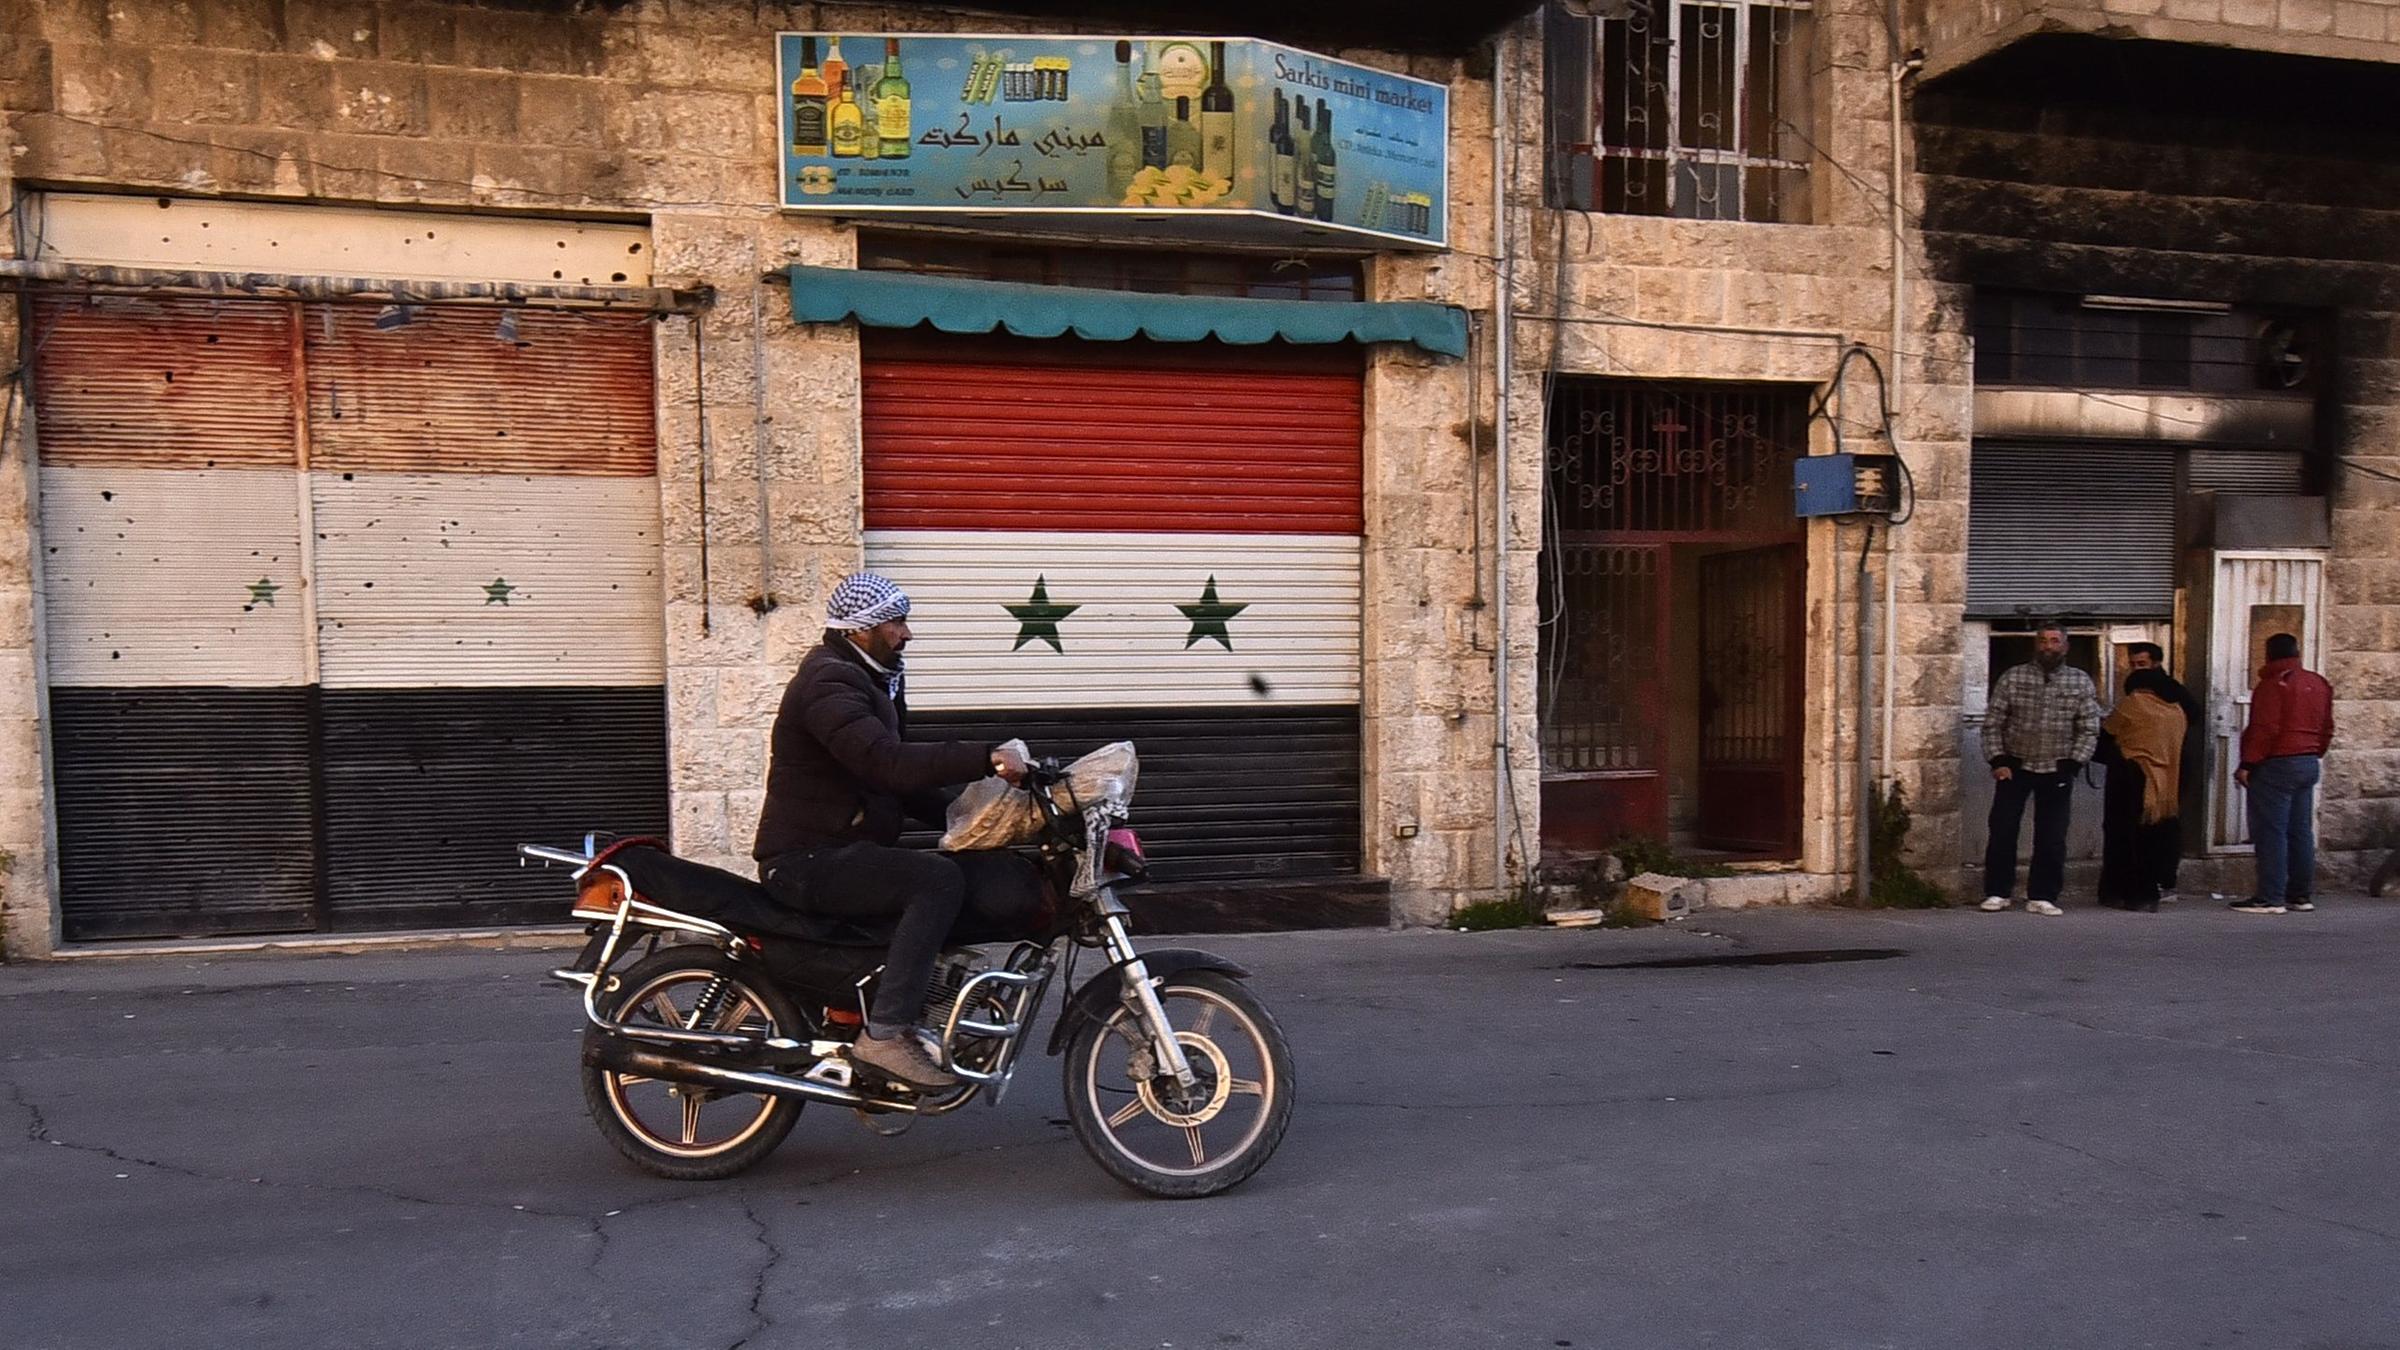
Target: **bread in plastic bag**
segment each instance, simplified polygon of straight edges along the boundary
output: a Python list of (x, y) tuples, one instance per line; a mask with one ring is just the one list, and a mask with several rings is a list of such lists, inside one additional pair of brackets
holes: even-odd
[[(1030, 794), (993, 775), (970, 783), (947, 808), (944, 834), (937, 847), (944, 851), (967, 851), (1005, 848), (1037, 839), (1044, 824), (1038, 805)], [(1012, 740), (999, 748), (1015, 750), (1022, 757), (1031, 758), (1022, 740)]]
[[(973, 782), (952, 802), (945, 816), (946, 831), (937, 847), (946, 852), (1007, 848), (1039, 840), (1044, 818), (1031, 793), (994, 776)], [(1070, 812), (1098, 808), (1118, 817), (1127, 812), (1138, 775), (1138, 759), (1132, 742), (1116, 742), (1076, 760), (1052, 794), (1057, 806)], [(1005, 747), (1031, 758), (1022, 741), (1011, 741)]]

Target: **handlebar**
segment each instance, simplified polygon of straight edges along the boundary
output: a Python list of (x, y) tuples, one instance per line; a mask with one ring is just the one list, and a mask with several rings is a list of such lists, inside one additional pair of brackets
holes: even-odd
[(549, 863), (558, 863), (578, 867), (587, 866), (592, 860), (592, 855), (536, 844), (519, 844), (516, 849), (521, 858)]

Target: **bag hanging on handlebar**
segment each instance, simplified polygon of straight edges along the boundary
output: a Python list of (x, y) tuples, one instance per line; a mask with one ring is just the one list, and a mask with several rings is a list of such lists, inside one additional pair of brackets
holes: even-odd
[[(946, 852), (1005, 848), (1033, 842), (1041, 836), (1044, 818), (1032, 794), (995, 777), (982, 779), (968, 786), (946, 812), (946, 830), (938, 846)], [(1060, 808), (1072, 811), (1099, 808), (1119, 817), (1127, 812), (1138, 775), (1138, 757), (1131, 741), (1108, 744), (1074, 762), (1053, 792), (1053, 800)], [(1025, 754), (1022, 741), (1007, 743)]]

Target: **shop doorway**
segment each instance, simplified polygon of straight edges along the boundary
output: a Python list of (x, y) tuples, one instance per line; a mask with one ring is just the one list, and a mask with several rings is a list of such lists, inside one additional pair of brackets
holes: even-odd
[(1547, 513), (1541, 595), (1541, 691), (1544, 851), (1572, 856), (1638, 837), (1728, 858), (1784, 859), (1798, 855), (1801, 806), (1802, 633), (1806, 562), (1791, 500), (1791, 461), (1805, 449), (1805, 394), (1775, 387), (1562, 379), (1550, 405)]

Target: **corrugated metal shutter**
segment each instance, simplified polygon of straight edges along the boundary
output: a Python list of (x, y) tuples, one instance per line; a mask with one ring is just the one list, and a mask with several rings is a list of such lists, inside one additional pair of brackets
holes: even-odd
[(494, 311), (421, 309), (405, 327), (375, 330), (372, 310), (253, 301), (40, 299), (36, 303), (34, 394), (42, 457), (43, 573), (65, 931), (76, 939), (555, 918), (555, 893), (512, 867), (511, 843), (596, 828), (659, 833), (666, 827), (664, 668), (650, 326), (624, 315), (519, 314), (516, 341), (498, 341)]
[(407, 326), (379, 332), (357, 311), (316, 310), (309, 325), (308, 368), (325, 734), (326, 893), (331, 926), (345, 929), (500, 923), (557, 915), (556, 894), (509, 864), (514, 842), (599, 830), (662, 834), (666, 828), (664, 642), (650, 325), (639, 317), (524, 314), (514, 343), (496, 340), (492, 311), (423, 311)]
[(289, 469), (295, 465), (297, 425), (292, 378), (296, 307), (265, 301), (41, 296), (34, 303), (38, 431), (45, 465), (107, 465), (183, 469), (238, 468)]
[(867, 564), (900, 580), (916, 601), (908, 694), (919, 735), (1028, 739), (1040, 753), (1073, 755), (1115, 738), (1136, 741), (1145, 765), (1135, 813), (1161, 880), (1301, 879), (1354, 873), (1359, 865), (1363, 406), (1356, 352), (1230, 349), (1208, 344), (1111, 344), (867, 335), (863, 363)]
[(2185, 465), (2189, 490), (2259, 495), (2300, 495), (2306, 492), (2306, 465), (2304, 452), (2292, 450), (2196, 448), (2190, 451)]
[[(875, 566), (909, 590), (920, 635), (910, 646), (911, 700), (918, 707), (1056, 707), (1068, 691), (1082, 706), (1324, 704), (1357, 703), (1361, 685), (1361, 542), (1347, 535), (1302, 536), (889, 530), (870, 532), (866, 546)], [(1040, 645), (1023, 660), (995, 659), (1019, 653), (1023, 623), (1011, 607), (1025, 601), (1037, 582), (1054, 604), (1075, 607), (1058, 625), (1060, 651)], [(1225, 638), (1198, 637), (1186, 609), (1213, 592), (1220, 606), (1240, 606), (1225, 624)]]
[(375, 311), (356, 306), (313, 305), (304, 324), (312, 468), (353, 471), (641, 475), (655, 473), (656, 455), (650, 325), (646, 316), (521, 310), (515, 317), (516, 339), (506, 339), (491, 308), (420, 309), (404, 326), (378, 330)]
[(1064, 710), (1038, 715), (948, 711), (911, 715), (911, 737), (972, 740), (1022, 736), (1043, 753), (1071, 758), (1116, 740), (1134, 740), (1142, 758), (1134, 818), (1160, 883), (1338, 875), (1355, 872), (1359, 862), (1361, 721), (1357, 707), (1276, 708), (1232, 721), (1220, 709)]
[(557, 875), (516, 867), (512, 849), (523, 840), (573, 841), (590, 829), (663, 836), (668, 832), (664, 689), (652, 688), (327, 691), (324, 697), (326, 857), (330, 927), (355, 930), (564, 921)]
[(317, 473), (313, 477), (323, 681), (328, 688), (503, 686), (623, 686), (664, 682), (659, 489), (655, 477), (532, 477), (463, 473)]
[(58, 687), (50, 695), (63, 932), (68, 941), (305, 930), (313, 926), (317, 876), (310, 775), (312, 742), (307, 689), (109, 689)]
[(1363, 386), (1355, 354), (1174, 352), (1125, 343), (1059, 354), (1028, 344), (867, 342), (863, 372), (866, 522), (869, 529), (1020, 529), (1357, 534), (1362, 530)]
[(275, 302), (37, 296), (32, 304), (33, 394), (41, 467), (42, 572), (63, 934), (70, 940), (303, 930), (314, 924), (317, 869), (311, 777), (312, 728), (307, 674), (293, 306)]
[(2167, 447), (2108, 444), (2030, 444), (1978, 441), (1973, 448), (1970, 509), (1968, 613), (1994, 617), (2051, 614), (2128, 618), (2168, 618), (2173, 610), (2176, 504), (2175, 450)]
[(54, 686), (260, 687), (305, 685), (307, 643), (301, 560), (299, 476), (288, 469), (187, 470), (76, 463), (69, 442), (65, 465), (46, 462), (41, 471), (44, 588), (49, 675)]

